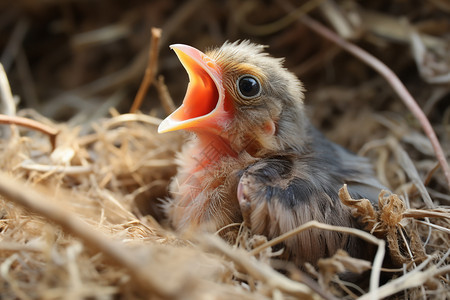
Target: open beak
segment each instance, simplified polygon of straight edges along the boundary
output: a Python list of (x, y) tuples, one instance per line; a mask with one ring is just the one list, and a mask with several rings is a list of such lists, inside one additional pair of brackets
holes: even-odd
[(201, 129), (221, 131), (229, 120), (229, 114), (226, 109), (225, 100), (225, 91), (223, 86), (221, 69), (216, 62), (200, 51), (192, 47), (181, 44), (177, 44), (169, 46), (174, 50), (188, 74), (189, 78), (189, 83), (185, 97), (181, 106), (160, 123), (157, 133), (162, 133), (182, 129), (203, 130)]

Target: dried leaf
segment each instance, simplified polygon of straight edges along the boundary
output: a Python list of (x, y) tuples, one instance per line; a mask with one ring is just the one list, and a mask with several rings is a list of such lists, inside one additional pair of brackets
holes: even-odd
[(341, 202), (352, 209), (352, 215), (360, 220), (361, 223), (365, 224), (365, 229), (368, 231), (372, 231), (374, 227), (378, 222), (378, 218), (377, 213), (371, 203), (368, 199), (353, 199), (348, 192), (346, 183), (339, 191), (339, 195)]
[(381, 222), (381, 226), (394, 227), (398, 226), (403, 217), (403, 214), (406, 209), (404, 203), (398, 196), (394, 194), (390, 194), (390, 193), (386, 191), (382, 191), (379, 196), (379, 206), (380, 212), (379, 219), (382, 223)]

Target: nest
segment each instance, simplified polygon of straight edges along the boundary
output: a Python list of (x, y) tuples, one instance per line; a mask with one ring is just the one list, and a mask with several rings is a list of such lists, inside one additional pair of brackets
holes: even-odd
[[(380, 1), (362, 6), (356, 2), (308, 1), (292, 4), (286, 1), (268, 2), (261, 1), (216, 3), (201, 1), (136, 1), (132, 4), (103, 1), (94, 2), (75, 1), (1, 4), (4, 18), (0, 25), (3, 70), (0, 80), (2, 122), (0, 146), (0, 299), (76, 299), (80, 298), (161, 299), (175, 298), (192, 299), (291, 299), (380, 298), (449, 299), (450, 249), (450, 198), (448, 182), (420, 119), (402, 103), (403, 96), (390, 87), (392, 76), (379, 75), (364, 55), (361, 62), (342, 49), (357, 44), (382, 60), (386, 68), (396, 73), (422, 109), (425, 119), (430, 122), (446, 155), (450, 155), (450, 109), (448, 105), (450, 61), (448, 36), (450, 7), (445, 1), (435, 0), (416, 5), (403, 1)], [(168, 195), (167, 187), (176, 170), (175, 155), (183, 145), (184, 137), (181, 133), (158, 135), (155, 130), (161, 119), (174, 108), (173, 99), (182, 99), (188, 79), (166, 45), (181, 42), (203, 48), (242, 38), (269, 45), (272, 56), (286, 57), (286, 66), (304, 82), (308, 90), (306, 96), (312, 121), (332, 140), (372, 159), (378, 177), (392, 192), (382, 191), (377, 208), (365, 199), (352, 199), (344, 186), (340, 191), (341, 200), (365, 226), (364, 231), (310, 222), (272, 241), (254, 235), (243, 225), (237, 243), (231, 246), (213, 234), (199, 231), (180, 234), (169, 229), (158, 201)], [(319, 261), (317, 266), (306, 265), (303, 269), (288, 264), (281, 273), (277, 271), (277, 245), (289, 236), (312, 227), (354, 234), (378, 246), (374, 261), (355, 259), (342, 252)], [(367, 274), (368, 284), (346, 283), (339, 275), (347, 272)], [(317, 29), (317, 20), (336, 32), (331, 36), (321, 37), (307, 28)], [(385, 257), (390, 259), (390, 267), (382, 264)], [(343, 48), (335, 45), (345, 37)]]

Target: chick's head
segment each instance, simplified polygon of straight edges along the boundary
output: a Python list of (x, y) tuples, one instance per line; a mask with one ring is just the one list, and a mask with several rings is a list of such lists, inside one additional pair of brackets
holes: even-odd
[(244, 41), (243, 42), (225, 43), (222, 47), (212, 49), (204, 53), (192, 47), (179, 44), (172, 46), (189, 75), (190, 80), (183, 103), (179, 108), (162, 122), (159, 128), (159, 133), (181, 129), (189, 130), (200, 136), (216, 136), (226, 141), (234, 152), (239, 153), (244, 150), (256, 156), (260, 156), (272, 151), (300, 148), (305, 136), (306, 120), (303, 104), (304, 97), (302, 84), (293, 74), (283, 67), (283, 60), (269, 56), (264, 50), (263, 46)]

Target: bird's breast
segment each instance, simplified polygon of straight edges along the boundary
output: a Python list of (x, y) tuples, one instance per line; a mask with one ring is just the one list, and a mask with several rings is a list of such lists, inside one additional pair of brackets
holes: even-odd
[(237, 174), (248, 161), (233, 151), (226, 139), (222, 137), (204, 134), (196, 137), (186, 144), (178, 158), (179, 170), (170, 187), (173, 197), (169, 207), (167, 213), (174, 227), (178, 229), (188, 228), (194, 225), (209, 224), (216, 230), (232, 222), (240, 221), (241, 217), (239, 206), (236, 197), (236, 191), (238, 178)]

